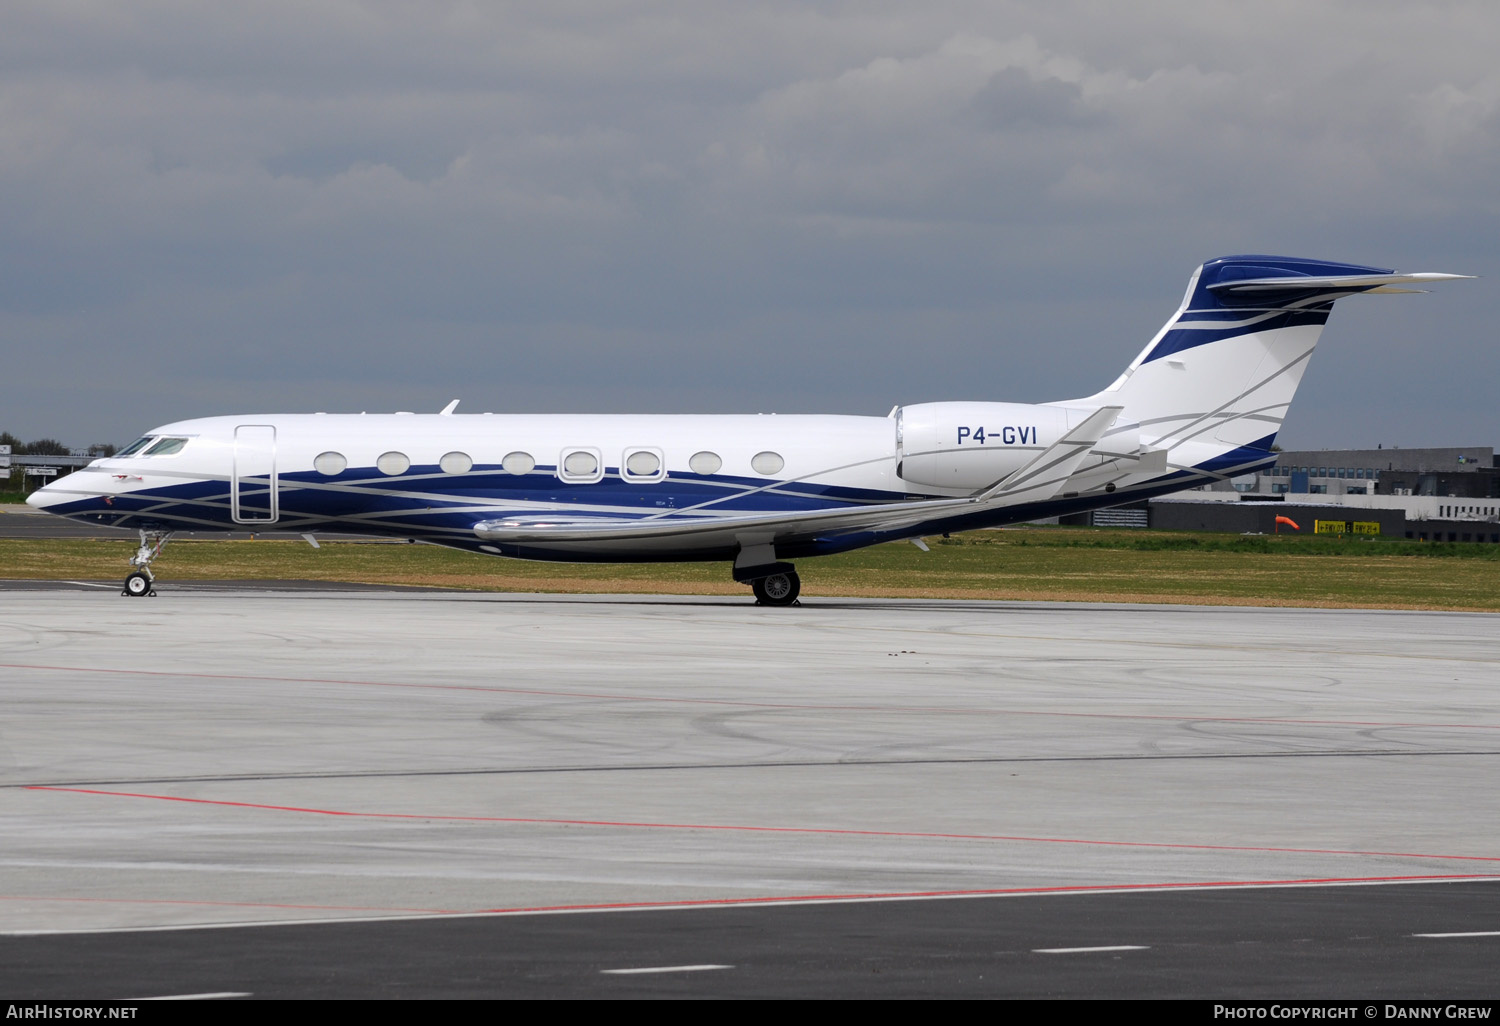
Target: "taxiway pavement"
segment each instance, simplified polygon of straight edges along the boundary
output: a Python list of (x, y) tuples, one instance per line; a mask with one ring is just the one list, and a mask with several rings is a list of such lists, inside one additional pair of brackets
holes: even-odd
[(1453, 880), (1489, 896), (1457, 903), (1470, 913), (1422, 917), (1423, 929), (1484, 932), (1500, 876), (1500, 616), (1460, 613), (814, 599), (795, 609), (754, 608), (746, 599), (492, 595), (368, 591), (162, 588), (157, 599), (127, 599), (105, 589), (47, 590), (18, 581), (0, 592), (0, 929), (8, 945), (42, 943), (23, 934), (321, 920), (453, 919), (458, 914), (907, 897), (1005, 895), (1189, 887)]

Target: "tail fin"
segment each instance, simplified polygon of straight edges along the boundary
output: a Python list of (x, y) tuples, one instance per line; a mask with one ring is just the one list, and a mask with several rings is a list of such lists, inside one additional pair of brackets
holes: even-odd
[(1139, 431), (1141, 449), (1170, 449), (1172, 465), (1233, 472), (1265, 460), (1335, 301), (1354, 294), (1413, 291), (1396, 286), (1468, 277), (1435, 273), (1401, 274), (1385, 269), (1276, 256), (1230, 256), (1208, 261), (1193, 274), (1181, 307), (1110, 388), (1083, 402), (1124, 407), (1113, 431)]

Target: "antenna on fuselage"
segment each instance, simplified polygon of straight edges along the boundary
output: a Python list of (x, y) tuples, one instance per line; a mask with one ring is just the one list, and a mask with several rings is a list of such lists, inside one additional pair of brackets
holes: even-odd
[(459, 404), (460, 400), (458, 399), (454, 399), (440, 411), (440, 415), (452, 415), (454, 411)]

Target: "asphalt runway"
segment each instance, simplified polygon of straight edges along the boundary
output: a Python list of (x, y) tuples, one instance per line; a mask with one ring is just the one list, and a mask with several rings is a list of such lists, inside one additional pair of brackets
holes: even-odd
[(178, 586), (164, 580), (158, 599), (125, 599), (107, 588), (14, 582), (0, 592), (0, 995), (34, 997), (224, 992), (269, 996), (1336, 996), (1495, 996), (1500, 937), (1500, 618), (1492, 614), (812, 599), (798, 609), (757, 609), (746, 599), (556, 596)]

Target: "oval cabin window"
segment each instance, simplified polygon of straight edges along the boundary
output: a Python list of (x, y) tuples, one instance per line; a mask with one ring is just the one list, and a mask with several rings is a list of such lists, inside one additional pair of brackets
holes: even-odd
[(502, 461), (502, 467), (508, 473), (516, 475), (522, 475), (530, 473), (535, 467), (535, 459), (528, 453), (516, 451), (507, 454)]
[(784, 460), (779, 454), (769, 451), (762, 451), (753, 457), (751, 463), (753, 469), (758, 473), (764, 475), (773, 475), (781, 471), (784, 466)]
[(456, 451), (444, 454), (440, 459), (439, 464), (441, 470), (448, 474), (465, 474), (473, 468), (473, 460), (468, 454)]
[(689, 467), (695, 473), (703, 475), (711, 475), (717, 473), (722, 466), (722, 459), (715, 453), (707, 451), (700, 451), (692, 456), (689, 461)]
[(347, 459), (342, 453), (328, 451), (319, 454), (314, 460), (314, 469), (320, 474), (326, 476), (335, 476), (343, 472), (347, 467)]
[(634, 478), (655, 478), (659, 476), (662, 468), (661, 459), (655, 452), (644, 450), (638, 450), (628, 454), (625, 461), (625, 469), (628, 476)]
[(595, 458), (594, 453), (574, 452), (562, 457), (562, 476), (567, 477), (591, 477), (598, 472), (598, 458)]
[(403, 474), (410, 468), (411, 462), (408, 456), (403, 453), (395, 451), (391, 451), (382, 454), (378, 457), (376, 465), (379, 471), (385, 475), (392, 476)]

